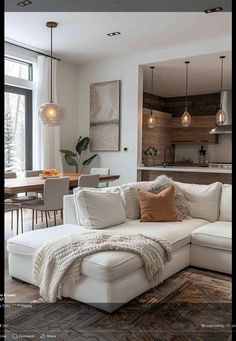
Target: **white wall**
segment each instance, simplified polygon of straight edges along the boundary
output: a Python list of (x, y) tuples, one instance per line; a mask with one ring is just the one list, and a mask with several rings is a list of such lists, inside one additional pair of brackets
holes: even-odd
[[(136, 181), (137, 177), (137, 165), (140, 161), (141, 156), (140, 149), (142, 106), (142, 78), (139, 65), (178, 58), (182, 58), (205, 54), (209, 53), (226, 51), (231, 49), (231, 42), (230, 37), (211, 40), (207, 40), (183, 46), (179, 46), (146, 54), (92, 63), (84, 64), (78, 67), (78, 108), (79, 112), (78, 131), (78, 135), (89, 136), (89, 98), (90, 84), (100, 82), (115, 80), (121, 80), (121, 152), (99, 152), (99, 158), (91, 165), (110, 168), (112, 173), (120, 174), (120, 179), (113, 184), (119, 184), (129, 182)], [(123, 151), (123, 147), (128, 147), (128, 152)]]
[[(64, 107), (66, 111), (66, 118), (63, 122), (60, 127), (61, 133), (61, 148), (64, 149), (75, 150), (75, 146), (77, 141), (78, 135), (78, 126), (79, 122), (78, 109), (78, 79), (77, 74), (78, 70), (78, 66), (74, 64), (61, 61), (57, 65), (57, 93), (58, 103)], [(75, 168), (66, 164), (64, 160), (64, 156), (62, 156), (63, 160), (63, 170), (71, 172), (75, 171)]]

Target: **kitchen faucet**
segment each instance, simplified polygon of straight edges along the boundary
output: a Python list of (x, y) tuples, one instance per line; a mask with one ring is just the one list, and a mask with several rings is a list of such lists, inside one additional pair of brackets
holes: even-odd
[(164, 168), (165, 167), (166, 167), (168, 163), (167, 162), (167, 156), (166, 158), (167, 154), (166, 152), (167, 152), (168, 149), (169, 153), (170, 156), (171, 152), (171, 148), (169, 147), (165, 147), (164, 150), (164, 160), (162, 164)]

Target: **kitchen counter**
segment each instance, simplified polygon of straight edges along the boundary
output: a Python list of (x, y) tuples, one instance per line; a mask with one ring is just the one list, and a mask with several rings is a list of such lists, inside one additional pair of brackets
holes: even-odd
[(141, 170), (157, 171), (174, 172), (182, 172), (201, 173), (205, 173), (232, 174), (232, 169), (219, 168), (215, 167), (204, 167), (178, 166), (165, 166), (167, 167), (159, 166), (152, 166), (154, 167), (142, 166), (144, 167), (139, 167), (136, 169)]

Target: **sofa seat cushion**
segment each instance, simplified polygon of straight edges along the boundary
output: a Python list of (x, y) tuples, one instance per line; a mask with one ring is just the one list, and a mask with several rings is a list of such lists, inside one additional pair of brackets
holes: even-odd
[[(85, 257), (81, 265), (81, 274), (100, 280), (107, 281), (111, 281), (124, 276), (138, 269), (143, 266), (143, 262), (139, 256), (127, 251), (102, 251)], [(193, 230), (207, 223), (206, 221), (199, 219), (192, 219), (179, 222), (152, 223), (148, 222), (144, 223), (140, 223), (139, 220), (128, 220), (123, 224), (111, 227), (108, 231), (132, 233), (141, 233), (153, 236), (168, 240), (172, 246), (174, 251), (190, 242), (190, 235)], [(7, 245), (8, 252), (16, 254), (27, 255), (32, 257), (35, 251), (47, 240), (51, 238), (69, 233), (87, 233), (89, 230), (77, 225), (66, 224), (49, 228), (32, 231), (16, 236), (8, 240)]]
[(207, 224), (193, 231), (191, 235), (191, 243), (202, 246), (223, 250), (231, 251), (232, 249), (232, 223), (230, 222), (222, 221), (218, 221), (216, 222)]

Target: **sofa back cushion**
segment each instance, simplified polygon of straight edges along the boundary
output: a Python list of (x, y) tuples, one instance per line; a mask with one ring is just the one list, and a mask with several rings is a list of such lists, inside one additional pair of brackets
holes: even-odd
[(211, 222), (215, 222), (219, 218), (220, 198), (221, 192), (221, 188), (222, 184), (220, 182), (216, 182), (208, 185), (195, 184), (191, 184), (183, 183), (175, 181), (175, 185), (182, 191), (188, 201), (190, 210), (190, 216), (194, 218), (198, 218), (205, 219)]
[(143, 181), (139, 182), (135, 182), (126, 184), (120, 186), (121, 195), (124, 203), (126, 213), (126, 217), (129, 219), (139, 219), (141, 214), (140, 209), (140, 207), (137, 195), (137, 191), (138, 189), (142, 189), (148, 191), (151, 187), (153, 185), (157, 182), (155, 181)]
[(82, 226), (89, 229), (100, 229), (124, 223), (126, 220), (126, 215), (125, 210), (121, 196), (119, 190), (111, 192), (107, 191), (99, 191), (82, 189), (75, 192), (74, 195), (74, 199), (77, 218)]
[(222, 184), (222, 188), (220, 202), (220, 213), (219, 220), (224, 221), (232, 221), (232, 185), (228, 184)]

